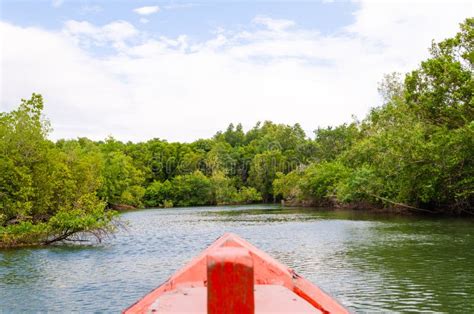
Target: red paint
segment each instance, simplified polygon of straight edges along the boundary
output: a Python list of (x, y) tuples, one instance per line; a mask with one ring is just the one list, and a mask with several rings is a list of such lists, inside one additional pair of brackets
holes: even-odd
[[(181, 310), (190, 313), (205, 313), (204, 296), (208, 278), (208, 256), (215, 256), (216, 252), (224, 248), (241, 248), (247, 250), (252, 260), (253, 268), (253, 283), (256, 288), (257, 297), (254, 296), (256, 313), (277, 311), (281, 313), (293, 313), (308, 306), (312, 308), (314, 313), (347, 313), (349, 312), (334, 299), (310, 282), (299, 276), (291, 269), (275, 260), (267, 254), (236, 235), (228, 233), (220, 238), (194, 259), (160, 286), (151, 292), (123, 312), (127, 314), (136, 313), (147, 313), (157, 311), (157, 313), (174, 313), (179, 312), (178, 307), (171, 309), (174, 303), (186, 303), (187, 308), (192, 310)], [(170, 307), (165, 310), (161, 307), (164, 299)], [(278, 291), (273, 288), (280, 286), (283, 291)], [(189, 293), (181, 292), (189, 288)], [(260, 289), (266, 286), (270, 289)]]
[(244, 248), (224, 247), (209, 253), (207, 257), (207, 308), (209, 314), (225, 314), (229, 313), (244, 314), (254, 314), (255, 307), (254, 302), (254, 278), (253, 261), (248, 251)]

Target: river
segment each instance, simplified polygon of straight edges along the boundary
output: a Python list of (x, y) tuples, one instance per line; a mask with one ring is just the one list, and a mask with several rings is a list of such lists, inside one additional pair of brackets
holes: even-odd
[(118, 312), (160, 284), (171, 274), (225, 232), (235, 232), (282, 262), (288, 265), (335, 297), (353, 312), (408, 312), (412, 311), (463, 313), (474, 313), (474, 220), (464, 219), (391, 216), (352, 211), (331, 211), (308, 209), (282, 208), (278, 206), (259, 205), (255, 206), (230, 206), (140, 210), (122, 214), (121, 218), (128, 226), (103, 243), (91, 245), (64, 245), (52, 247), (0, 250), (0, 313), (27, 312)]

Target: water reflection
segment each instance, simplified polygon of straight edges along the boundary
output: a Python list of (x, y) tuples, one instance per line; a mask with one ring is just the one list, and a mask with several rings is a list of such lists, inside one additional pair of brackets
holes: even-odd
[(168, 276), (225, 232), (236, 232), (320, 286), (356, 312), (379, 311), (404, 312), (414, 311), (443, 312), (474, 312), (474, 257), (472, 249), (474, 242), (474, 222), (452, 219), (423, 219), (370, 214), (365, 212), (349, 212), (282, 208), (275, 206), (232, 206), (145, 210), (126, 213), (122, 217), (129, 222), (128, 230), (120, 231), (116, 237), (103, 244), (83, 247), (71, 246), (0, 251), (0, 312), (72, 312), (117, 312), (165, 280)]
[[(468, 242), (472, 246), (472, 223), (458, 220), (442, 221), (438, 220), (430, 221), (422, 220), (403, 224), (396, 224), (380, 225), (372, 229), (374, 240), (370, 242), (366, 241), (362, 245), (354, 246), (348, 253), (354, 262), (354, 266), (360, 268), (364, 273), (373, 275), (368, 284), (372, 287), (379, 287), (380, 291), (386, 291), (383, 301), (385, 309), (404, 311), (410, 310), (444, 312), (458, 312), (462, 313), (471, 312), (474, 308), (472, 298), (474, 294), (474, 253), (468, 246)], [(368, 307), (363, 301), (355, 307), (362, 309)], [(379, 274), (383, 274), (382, 281)]]

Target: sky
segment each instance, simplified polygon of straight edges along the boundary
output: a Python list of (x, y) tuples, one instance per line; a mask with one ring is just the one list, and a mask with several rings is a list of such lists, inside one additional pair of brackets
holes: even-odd
[(33, 92), (42, 94), (45, 101), (45, 114), (52, 124), (50, 139), (86, 137), (97, 140), (111, 136), (124, 141), (143, 141), (154, 138), (187, 142), (212, 136), (232, 123), (242, 123), (246, 131), (260, 121), (270, 120), (276, 123), (300, 124), (310, 137), (316, 128), (337, 125), (364, 118), (371, 108), (383, 104), (377, 92), (377, 85), (384, 75), (395, 71), (405, 73), (414, 69), (428, 56), (431, 43), (454, 35), (465, 18), (474, 15), (474, 2), (470, 1), (308, 1), (132, 1), (118, 0), (100, 1), (78, 0), (0, 0), (0, 111), (10, 111), (17, 107), (22, 98), (28, 98)]

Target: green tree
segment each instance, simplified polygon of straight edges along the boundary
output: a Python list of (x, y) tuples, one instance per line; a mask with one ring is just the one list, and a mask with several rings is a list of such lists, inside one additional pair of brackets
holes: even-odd
[(144, 181), (144, 177), (141, 171), (134, 167), (132, 158), (119, 151), (112, 151), (104, 154), (104, 164), (102, 173), (103, 181), (103, 185), (99, 191), (99, 195), (110, 204), (115, 205), (128, 205), (138, 207), (142, 206), (141, 199), (144, 195), (145, 189), (141, 186)]
[(236, 197), (236, 201), (239, 203), (251, 203), (258, 202), (262, 201), (262, 197), (261, 194), (255, 189), (256, 188), (243, 186), (238, 192)]
[(150, 207), (164, 207), (167, 201), (169, 202), (173, 202), (173, 187), (170, 181), (167, 180), (163, 182), (155, 181), (147, 187), (144, 196), (144, 202), (145, 206)]
[(346, 180), (346, 179), (350, 173), (350, 169), (343, 165), (341, 162), (335, 161), (331, 162), (324, 162), (310, 165), (304, 172), (300, 185), (302, 190), (302, 193), (311, 199), (316, 203), (321, 204), (333, 203), (336, 199), (337, 191), (337, 187), (340, 182)]
[(105, 210), (105, 204), (100, 201), (95, 193), (101, 181), (99, 176), (97, 155), (85, 154), (77, 144), (63, 145), (62, 151), (46, 138), (50, 129), (49, 122), (42, 117), (43, 99), (39, 94), (33, 94), (31, 99), (23, 100), (17, 110), (0, 114), (0, 195), (0, 246), (10, 246), (51, 243), (62, 240), (73, 240), (82, 235), (92, 234), (100, 240), (103, 235), (114, 228), (113, 220), (114, 212)]
[(266, 151), (260, 154), (255, 155), (252, 161), (249, 173), (249, 184), (253, 187), (261, 194), (265, 202), (267, 202), (273, 198), (272, 189), (272, 184), (278, 172), (287, 172), (287, 168), (286, 159), (279, 150), (272, 150), (270, 151)]
[(212, 185), (210, 179), (198, 170), (190, 174), (176, 176), (172, 181), (174, 197), (173, 203), (179, 206), (185, 206), (206, 205), (211, 204), (212, 196)]
[(301, 182), (303, 174), (303, 171), (299, 169), (292, 171), (285, 175), (284, 173), (278, 172), (274, 181), (273, 182), (273, 192), (275, 196), (281, 197), (285, 200), (290, 201), (294, 201), (298, 202), (304, 199), (301, 188)]
[(344, 124), (338, 127), (318, 128), (315, 132), (315, 152), (314, 154), (317, 161), (330, 161), (335, 159), (344, 152), (350, 149), (353, 144), (359, 139), (359, 131), (358, 126), (355, 122), (350, 124)]
[(461, 26), (461, 31), (455, 37), (447, 39), (439, 43), (433, 43), (431, 49), (431, 58), (422, 62), (420, 68), (411, 72), (405, 79), (405, 95), (407, 103), (411, 106), (422, 119), (426, 119), (431, 123), (438, 125), (443, 125), (449, 128), (455, 128), (464, 126), (474, 120), (474, 103), (473, 99), (474, 87), (474, 78), (473, 74), (474, 62), (474, 18), (468, 18)]
[(210, 178), (211, 183), (212, 187), (212, 204), (231, 204), (237, 202), (237, 190), (234, 184), (231, 179), (226, 176), (223, 172), (219, 171), (215, 171)]

